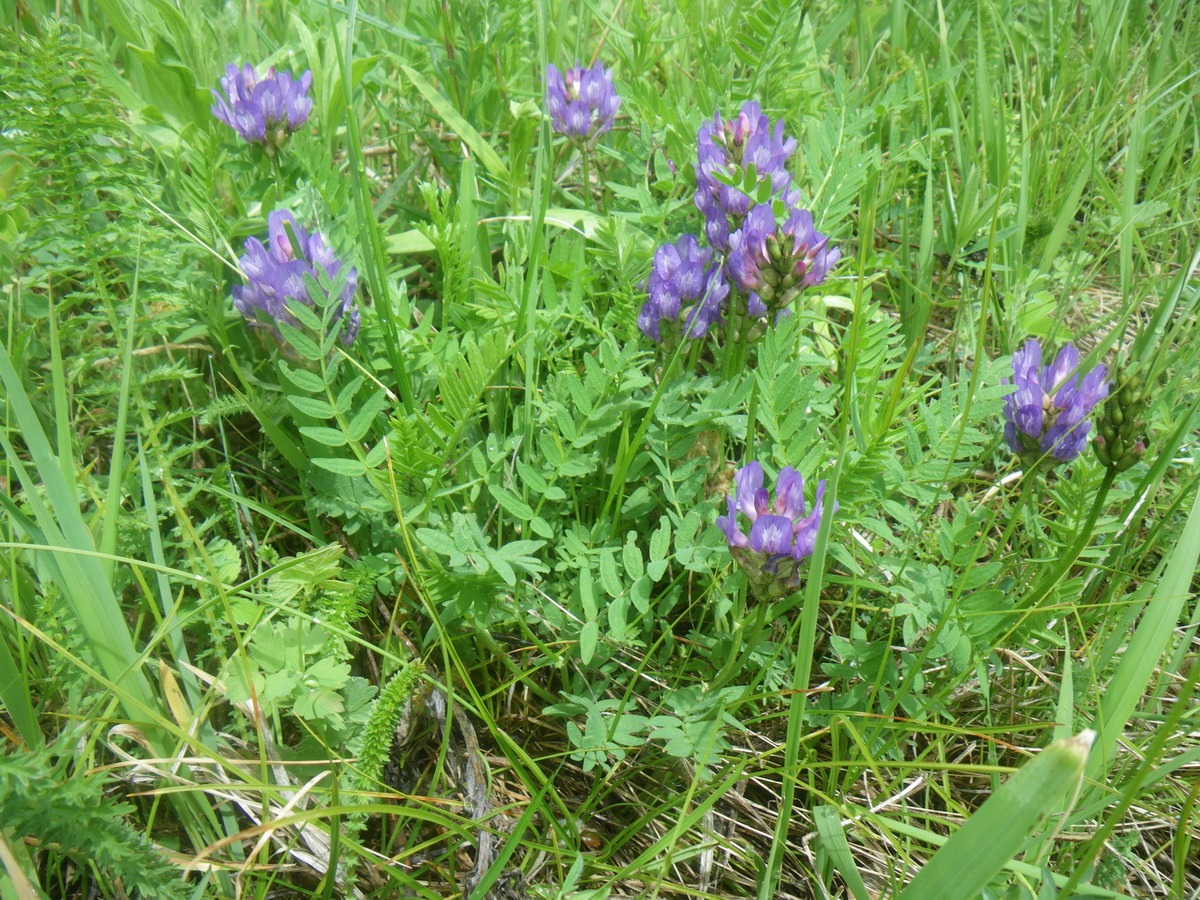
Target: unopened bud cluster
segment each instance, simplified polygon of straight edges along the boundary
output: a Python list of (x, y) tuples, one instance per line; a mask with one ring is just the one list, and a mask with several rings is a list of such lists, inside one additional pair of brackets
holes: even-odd
[(1119, 472), (1127, 470), (1144, 456), (1147, 444), (1145, 413), (1149, 400), (1150, 386), (1142, 376), (1119, 373), (1113, 395), (1108, 399), (1098, 425), (1098, 433), (1093, 442), (1095, 453), (1102, 464)]

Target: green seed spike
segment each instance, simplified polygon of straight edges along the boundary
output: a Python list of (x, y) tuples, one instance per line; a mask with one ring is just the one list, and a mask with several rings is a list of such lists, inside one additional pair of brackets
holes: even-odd
[(1102, 464), (1119, 472), (1126, 470), (1143, 457), (1147, 443), (1145, 414), (1150, 392), (1144, 373), (1129, 373), (1119, 369), (1114, 372), (1113, 387), (1097, 426), (1098, 433), (1093, 445), (1098, 458)]
[(1075, 736), (1056, 741), (1019, 769), (970, 817), (930, 859), (900, 896), (900, 900), (959, 900), (976, 897), (998, 872), (1021, 852), (1036, 828), (1045, 817), (1062, 811), (1065, 798), (1074, 794), (1081, 781), (1086, 761), (1096, 735), (1094, 731), (1086, 730)]

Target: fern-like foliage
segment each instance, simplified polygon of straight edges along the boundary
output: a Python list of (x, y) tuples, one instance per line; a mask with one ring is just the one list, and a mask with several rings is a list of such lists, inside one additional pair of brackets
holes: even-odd
[(432, 479), (454, 458), (464, 434), (477, 422), (486, 392), (498, 371), (515, 349), (510, 335), (498, 329), (476, 337), (465, 335), (458, 339), (448, 339), (437, 355), (440, 359), (437, 383), (439, 392), (438, 402), (430, 404), (421, 412), (406, 416), (397, 413), (391, 420), (397, 446), (405, 448), (404, 459), (397, 459), (397, 466), (410, 475)]
[[(160, 197), (152, 160), (133, 144), (118, 103), (103, 85), (98, 64), (73, 27), (49, 19), (38, 34), (0, 29), (0, 126), (5, 134), (0, 184), (0, 267), (22, 281), (22, 304), (0, 304), (0, 329), (11, 335), (13, 359), (39, 363), (50, 355), (45, 323), (48, 313), (58, 319), (62, 355), (94, 401), (87, 405), (102, 412), (81, 440), (94, 441), (115, 412), (116, 377), (87, 378), (95, 369), (115, 362), (110, 336), (123, 331), (134, 313), (145, 328), (164, 335), (176, 333), (182, 324), (180, 297), (189, 290), (184, 250), (171, 228), (156, 220), (150, 203)], [(155, 372), (154, 383), (171, 384), (192, 373), (182, 370)], [(22, 307), (31, 314), (29, 324), (9, 322), (8, 316)], [(143, 389), (152, 382), (139, 375)]]
[[(0, 756), (0, 819), (10, 840), (34, 836), (43, 847), (54, 846), (57, 853), (77, 860), (79, 873), (97, 872), (103, 879), (121, 883), (119, 892), (107, 887), (101, 892), (146, 898), (173, 898), (185, 896), (185, 888), (176, 869), (152, 846), (145, 836), (126, 825), (125, 817), (134, 811), (131, 805), (114, 801), (105, 795), (106, 780), (99, 776), (79, 774), (66, 775), (51, 759), (50, 751), (42, 750), (22, 755)], [(72, 895), (90, 896), (93, 890), (86, 884), (70, 885)]]
[[(377, 790), (391, 750), (397, 726), (424, 670), (419, 660), (411, 660), (392, 676), (373, 705), (364, 733), (359, 753), (354, 796), (362, 796), (358, 793)], [(366, 814), (355, 813), (347, 818), (346, 826), (347, 834), (356, 839), (366, 824)], [(349, 876), (352, 866), (345, 873)]]
[(392, 676), (374, 704), (365, 729), (362, 747), (358, 756), (358, 769), (357, 786), (363, 790), (374, 790), (378, 786), (383, 768), (388, 758), (396, 726), (406, 704), (411, 698), (414, 688), (423, 672), (423, 667), (419, 661), (413, 659)]
[(132, 284), (134, 256), (139, 248), (139, 226), (147, 231), (140, 242), (143, 253), (139, 276), (142, 291), (153, 277), (166, 274), (159, 253), (169, 253), (174, 240), (155, 248), (155, 264), (149, 267), (150, 232), (155, 230), (143, 198), (158, 194), (150, 174), (153, 164), (132, 147), (115, 101), (101, 85), (93, 58), (80, 44), (77, 32), (60, 22), (49, 22), (41, 36), (0, 31), (0, 74), (6, 89), (0, 93), (0, 115), (9, 144), (8, 165), (16, 167), (5, 179), (15, 188), (0, 196), (0, 226), (6, 229), (0, 247), (0, 261), (19, 265), (31, 286), (53, 282), (59, 293), (81, 292), (85, 296), (122, 295)]
[(201, 425), (209, 427), (221, 420), (250, 413), (253, 409), (244, 396), (235, 394), (227, 394), (225, 395), (217, 395), (200, 411), (199, 420)]
[(786, 0), (760, 0), (760, 2), (743, 7), (742, 16), (733, 41), (734, 53), (741, 64), (751, 69), (758, 68), (779, 55), (774, 52), (782, 41), (794, 40), (794, 36), (800, 27), (804, 13), (804, 5)]

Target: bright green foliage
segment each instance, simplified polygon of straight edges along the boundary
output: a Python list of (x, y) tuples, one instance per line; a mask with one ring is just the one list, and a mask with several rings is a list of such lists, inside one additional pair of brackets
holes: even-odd
[[(1193, 895), (1199, 806), (1186, 777), (1197, 756), (1193, 675), (1194, 435), (1200, 420), (1196, 213), (1200, 192), (1194, 49), (1200, 42), (1200, 5), (1184, 3), (839, 4), (660, 2), (259, 3), (23, 0), (0, 39), (0, 311), (0, 738), (5, 759), (47, 798), (37, 846), (16, 844), (46, 893), (126, 895), (145, 886), (106, 861), (70, 868), (84, 850), (50, 807), (100, 783), (33, 754), (62, 731), (90, 767), (120, 762), (104, 790), (145, 794), (110, 816), (105, 845), (134, 847), (136, 831), (184, 856), (208, 855), (187, 883), (196, 896), (340, 895), (401, 896), (893, 897), (969, 844), (993, 855), (965, 891), (980, 896)], [(798, 141), (789, 176), (817, 225), (845, 254), (833, 272), (748, 342), (698, 341), (676, 352), (644, 340), (636, 326), (655, 249), (703, 227), (694, 199), (697, 127), (754, 99)], [(1030, 337), (1080, 346), (1089, 367), (1121, 358), (1132, 385), (1099, 415), (1119, 460), (1084, 454), (1052, 474), (1021, 472), (999, 437), (1012, 350)], [(794, 595), (756, 600), (718, 528), (734, 472), (756, 459), (772, 479), (788, 464), (837, 498)], [(358, 274), (362, 332), (348, 348), (329, 324), (337, 286), (310, 281), (282, 342), (246, 325), (230, 301), (243, 244), (282, 206), (319, 231)], [(208, 111), (227, 62), (312, 71), (313, 112), (274, 161), (248, 147)], [(1100, 735), (1070, 817), (971, 837), (1062, 738), (1088, 725)], [(598, 60), (615, 71), (619, 120), (584, 156), (544, 116), (544, 70)], [(403, 759), (388, 758), (397, 723), (408, 721)], [(1041, 754), (1002, 784), (1024, 748)]]
[(1079, 790), (1085, 764), (1095, 736), (1094, 732), (1084, 731), (1080, 735), (1057, 741), (1026, 763), (1003, 784), (933, 856), (900, 896), (902, 900), (951, 900), (955, 898), (976, 896), (1007, 861), (1018, 853), (1028, 841), (1032, 830), (1049, 816), (1060, 812), (1065, 800)]
[(326, 655), (329, 636), (322, 626), (309, 624), (307, 620), (296, 618), (284, 623), (258, 626), (248, 648), (250, 675), (235, 661), (227, 676), (227, 696), (230, 701), (244, 703), (253, 699), (264, 714), (272, 716), (285, 708), (303, 720), (320, 723), (338, 732), (345, 732), (350, 726), (361, 725), (366, 719), (366, 705), (375, 690), (364, 679), (350, 675), (350, 665), (337, 661), (337, 655)]
[(402, 714), (404, 706), (412, 700), (416, 684), (422, 673), (422, 667), (417, 663), (410, 663), (402, 668), (389, 680), (372, 706), (371, 712), (365, 728), (358, 762), (359, 772), (359, 784), (366, 790), (377, 783), (392, 745), (396, 726)]
[[(54, 749), (22, 754), (0, 754), (0, 816), (6, 841), (14, 842), (30, 837), (51, 848), (57, 865), (67, 865), (67, 860), (96, 872), (98, 885), (109, 879), (118, 880), (127, 893), (149, 898), (181, 898), (187, 895), (179, 870), (164, 859), (159, 849), (129, 823), (137, 811), (133, 804), (114, 800), (106, 794), (112, 782), (102, 776), (70, 771), (64, 761), (72, 757), (65, 740)], [(52, 873), (42, 885), (51, 892), (56, 878)]]

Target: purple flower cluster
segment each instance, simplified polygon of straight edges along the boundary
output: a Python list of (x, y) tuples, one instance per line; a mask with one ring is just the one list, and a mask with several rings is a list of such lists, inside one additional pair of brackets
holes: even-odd
[(713, 252), (700, 246), (694, 235), (686, 234), (675, 243), (660, 246), (656, 252), (647, 285), (649, 296), (638, 317), (639, 328), (655, 341), (661, 340), (660, 325), (663, 320), (673, 323), (682, 319), (684, 335), (693, 339), (703, 337), (720, 316), (729, 288), (722, 265), (713, 261)]
[(772, 195), (792, 207), (800, 201), (799, 193), (791, 190), (791, 177), (786, 168), (786, 162), (797, 146), (795, 139), (784, 137), (783, 122), (776, 122), (774, 129), (756, 101), (745, 102), (736, 119), (725, 121), (719, 113), (700, 127), (698, 135), (697, 187), (694, 200), (697, 207), (705, 216), (707, 236), (711, 246), (728, 251), (731, 232), (739, 227), (755, 201), (742, 188), (730, 186), (729, 181), (745, 186), (747, 171), (753, 166), (756, 185), (770, 180)]
[(252, 66), (246, 63), (241, 69), (230, 63), (226, 68), (226, 74), (220, 81), (228, 98), (222, 97), (214, 88), (212, 92), (217, 101), (210, 110), (216, 118), (233, 128), (246, 142), (262, 145), (271, 156), (279, 151), (292, 133), (305, 124), (314, 101), (307, 96), (312, 80), (311, 71), (307, 71), (298, 79), (293, 79), (290, 72), (278, 72), (272, 67), (263, 79), (258, 79)]
[(546, 67), (546, 101), (554, 130), (584, 144), (611, 129), (622, 100), (614, 90), (612, 72), (597, 61), (590, 69), (577, 66), (562, 73), (553, 63)]
[[(764, 475), (761, 463), (754, 461), (735, 472), (736, 495), (727, 496), (728, 515), (717, 517), (716, 524), (726, 535), (731, 554), (746, 573), (752, 585), (772, 596), (791, 592), (799, 583), (800, 562), (813, 554), (821, 521), (826, 482), (819, 481), (811, 511), (806, 515), (803, 478), (793, 467), (785, 466), (776, 479), (774, 504), (763, 484)], [(744, 532), (739, 522), (739, 513), (750, 523), (749, 536)]]
[[(736, 118), (725, 122), (719, 114), (699, 127), (695, 203), (705, 216), (705, 234), (713, 250), (703, 249), (691, 234), (658, 249), (647, 285), (650, 295), (637, 320), (641, 331), (656, 341), (661, 339), (660, 323), (690, 311), (685, 302), (699, 299), (682, 328), (688, 338), (702, 338), (714, 323), (721, 321), (731, 290), (736, 289), (740, 298), (734, 324), (734, 339), (747, 340), (761, 333), (760, 319), (773, 324), (799, 290), (822, 283), (842, 254), (815, 228), (810, 211), (798, 207), (799, 196), (784, 165), (796, 147), (796, 141), (785, 136), (782, 123), (771, 124), (756, 102), (746, 102)], [(757, 188), (769, 184), (768, 193)], [(770, 193), (765, 202), (755, 202)]]
[(1051, 365), (1042, 366), (1042, 348), (1038, 339), (1031, 339), (1013, 355), (1013, 381), (1015, 389), (1006, 399), (1004, 436), (1011, 449), (1031, 465), (1047, 454), (1056, 464), (1074, 459), (1084, 449), (1091, 426), (1087, 418), (1098, 403), (1108, 395), (1107, 369), (1102, 364), (1081, 377), (1077, 372), (1081, 355), (1071, 343), (1062, 348)]
[(751, 302), (760, 301), (769, 309), (775, 299), (796, 287), (803, 288), (822, 283), (830, 270), (841, 257), (840, 248), (828, 248), (829, 238), (815, 229), (809, 210), (792, 208), (786, 220), (780, 226), (770, 203), (755, 205), (746, 217), (743, 226), (729, 237), (730, 249), (727, 267), (731, 280), (743, 291), (751, 295)]
[[(300, 324), (286, 306), (289, 299), (313, 306), (304, 276), (316, 277), (319, 271), (335, 282), (343, 266), (319, 232), (308, 233), (288, 210), (276, 210), (270, 214), (268, 221), (268, 237), (265, 244), (257, 238), (248, 238), (245, 243), (246, 253), (240, 259), (240, 267), (248, 281), (247, 285), (233, 287), (233, 304), (251, 324), (259, 324), (272, 328), (278, 337), (278, 323), (286, 323), (295, 328)], [(357, 285), (357, 270), (350, 267), (339, 295), (331, 300), (333, 307), (332, 324), (341, 323), (341, 340), (346, 346), (354, 341), (361, 323), (361, 315), (354, 301)]]

